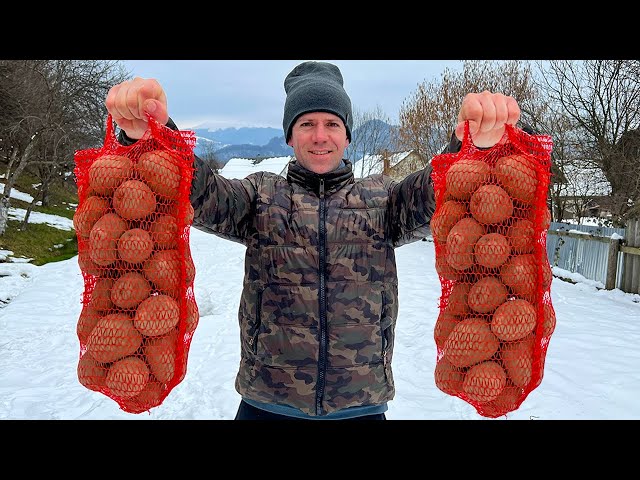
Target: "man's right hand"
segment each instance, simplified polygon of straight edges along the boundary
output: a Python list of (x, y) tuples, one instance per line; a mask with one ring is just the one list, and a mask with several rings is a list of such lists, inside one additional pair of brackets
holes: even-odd
[(109, 91), (105, 101), (106, 108), (116, 123), (126, 134), (130, 139), (140, 139), (148, 128), (147, 113), (164, 126), (169, 119), (166, 94), (157, 80), (136, 77), (132, 80), (123, 82), (112, 87)]

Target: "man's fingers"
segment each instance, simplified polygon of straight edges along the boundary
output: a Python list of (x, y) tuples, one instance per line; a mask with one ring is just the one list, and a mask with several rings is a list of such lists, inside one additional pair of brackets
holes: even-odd
[(508, 112), (506, 124), (507, 123), (511, 125), (515, 125), (519, 120), (521, 115), (521, 111), (519, 106), (516, 100), (513, 97), (509, 96), (506, 99), (506, 104)]

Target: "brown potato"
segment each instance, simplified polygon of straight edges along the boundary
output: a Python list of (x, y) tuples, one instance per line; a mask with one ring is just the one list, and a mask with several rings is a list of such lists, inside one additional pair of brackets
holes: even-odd
[(73, 217), (73, 224), (77, 234), (83, 237), (88, 237), (92, 228), (98, 219), (99, 219), (106, 213), (110, 206), (109, 200), (98, 196), (91, 196), (86, 199), (77, 209)]
[(135, 328), (129, 316), (123, 313), (113, 313), (100, 318), (89, 336), (87, 343), (87, 350), (98, 363), (109, 363), (134, 353), (140, 346), (142, 342), (142, 336)]
[(434, 216), (432, 217), (430, 225), (432, 236), (438, 243), (443, 244), (446, 242), (447, 236), (453, 226), (454, 225), (467, 214), (467, 204), (457, 201), (450, 200), (443, 203), (441, 207), (436, 209)]
[(475, 260), (478, 264), (488, 268), (498, 268), (506, 262), (511, 253), (511, 247), (506, 237), (498, 233), (488, 233), (479, 238), (474, 248), (474, 256)]
[(159, 215), (151, 225), (149, 229), (155, 248), (160, 249), (173, 249), (177, 247), (178, 235), (178, 227), (176, 218), (170, 215)]
[(528, 385), (531, 380), (534, 357), (535, 335), (530, 335), (518, 341), (504, 343), (501, 347), (501, 357), (507, 373), (513, 384), (519, 387), (524, 387)]
[(481, 403), (489, 402), (496, 399), (503, 390), (506, 384), (507, 377), (506, 373), (501, 365), (494, 361), (486, 361), (472, 367), (466, 372), (463, 384), (463, 390), (471, 401)]
[(490, 166), (481, 160), (467, 159), (462, 158), (450, 166), (446, 174), (446, 191), (454, 198), (461, 200), (469, 200), (473, 192), (481, 185), (485, 183), (489, 180), (491, 172)]
[(532, 161), (523, 155), (512, 155), (502, 157), (498, 159), (494, 168), (494, 175), (511, 197), (524, 203), (529, 204), (533, 203), (538, 182), (536, 175), (536, 169)]
[(114, 304), (119, 307), (125, 309), (134, 309), (144, 300), (150, 295), (152, 288), (148, 281), (143, 274), (137, 271), (132, 271), (123, 274), (115, 281), (111, 291), (111, 298)]
[(521, 339), (533, 332), (536, 326), (537, 318), (536, 308), (529, 302), (523, 299), (513, 299), (505, 302), (496, 308), (491, 321), (491, 331), (501, 340), (510, 342)]
[(504, 189), (497, 185), (490, 184), (480, 186), (472, 195), (470, 200), (469, 209), (473, 217), (479, 222), (483, 224), (497, 224), (502, 222), (512, 216), (514, 208), (512, 200)]
[(131, 177), (133, 170), (133, 166), (131, 160), (127, 157), (119, 155), (105, 155), (95, 159), (88, 170), (89, 174), (89, 187), (99, 195), (104, 195), (111, 196), (115, 190), (122, 182)]
[(138, 220), (146, 217), (155, 211), (156, 205), (156, 197), (152, 190), (143, 182), (136, 180), (127, 180), (117, 187), (113, 196), (113, 208), (121, 217), (130, 220)]
[(141, 263), (148, 259), (153, 250), (154, 243), (149, 232), (141, 228), (134, 228), (126, 231), (121, 235), (117, 241), (117, 249), (119, 258), (126, 262), (133, 264)]
[(497, 337), (492, 332), (489, 324), (482, 317), (473, 317), (462, 320), (457, 324), (449, 335), (444, 345), (444, 357), (455, 366), (460, 367), (467, 367), (486, 360), (490, 359), (498, 350), (500, 343)]
[(485, 233), (483, 226), (476, 220), (470, 217), (463, 218), (452, 227), (447, 237), (445, 254), (448, 264), (456, 269), (461, 271), (470, 268), (474, 263), (474, 257), (473, 253), (476, 241)]
[(438, 388), (445, 393), (455, 396), (462, 393), (462, 387), (464, 379), (464, 372), (459, 368), (450, 363), (447, 359), (443, 357), (436, 363), (435, 372), (434, 370), (435, 383)]
[(134, 325), (140, 333), (146, 336), (159, 336), (168, 333), (178, 325), (180, 317), (180, 307), (177, 301), (170, 296), (161, 294), (148, 297), (139, 304), (134, 317)]
[(165, 383), (170, 381), (174, 376), (176, 364), (176, 344), (178, 337), (175, 331), (170, 332), (172, 333), (159, 337), (154, 337), (147, 339), (144, 348), (144, 353), (148, 363), (155, 378), (160, 382)]
[(112, 364), (108, 370), (105, 382), (112, 395), (126, 398), (135, 396), (141, 393), (149, 380), (150, 374), (149, 369), (145, 361), (138, 357), (134, 356), (130, 356), (119, 360)]
[(468, 298), (469, 305), (475, 312), (482, 313), (490, 313), (506, 301), (508, 293), (506, 286), (497, 278), (492, 276), (487, 276), (481, 278), (470, 287)]
[(126, 222), (115, 213), (107, 213), (94, 224), (89, 236), (89, 252), (91, 260), (96, 264), (100, 266), (106, 266), (110, 265), (116, 261), (118, 257), (117, 252), (117, 240), (128, 227)]
[(139, 174), (155, 193), (159, 195), (174, 199), (178, 197), (181, 177), (180, 172), (180, 158), (168, 150), (153, 150), (141, 154), (136, 164), (136, 169)]
[(79, 382), (88, 389), (95, 391), (99, 391), (100, 388), (105, 386), (107, 368), (101, 365), (86, 351), (79, 360), (77, 367), (77, 374)]

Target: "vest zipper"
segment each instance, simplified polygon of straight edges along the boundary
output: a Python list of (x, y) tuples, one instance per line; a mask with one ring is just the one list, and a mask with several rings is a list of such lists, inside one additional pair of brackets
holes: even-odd
[(322, 403), (324, 393), (325, 383), (327, 350), (326, 287), (325, 283), (326, 267), (326, 211), (325, 188), (324, 179), (321, 178), (319, 188), (319, 293), (319, 348), (318, 371), (318, 378), (316, 390), (316, 414), (319, 415), (323, 414)]

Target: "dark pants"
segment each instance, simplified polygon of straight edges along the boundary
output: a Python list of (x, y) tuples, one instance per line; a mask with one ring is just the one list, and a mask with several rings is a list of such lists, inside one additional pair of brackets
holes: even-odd
[[(277, 414), (257, 408), (241, 400), (235, 419), (236, 420), (306, 420), (306, 419)], [(384, 413), (380, 413), (345, 419), (343, 420), (386, 420), (386, 417)]]

